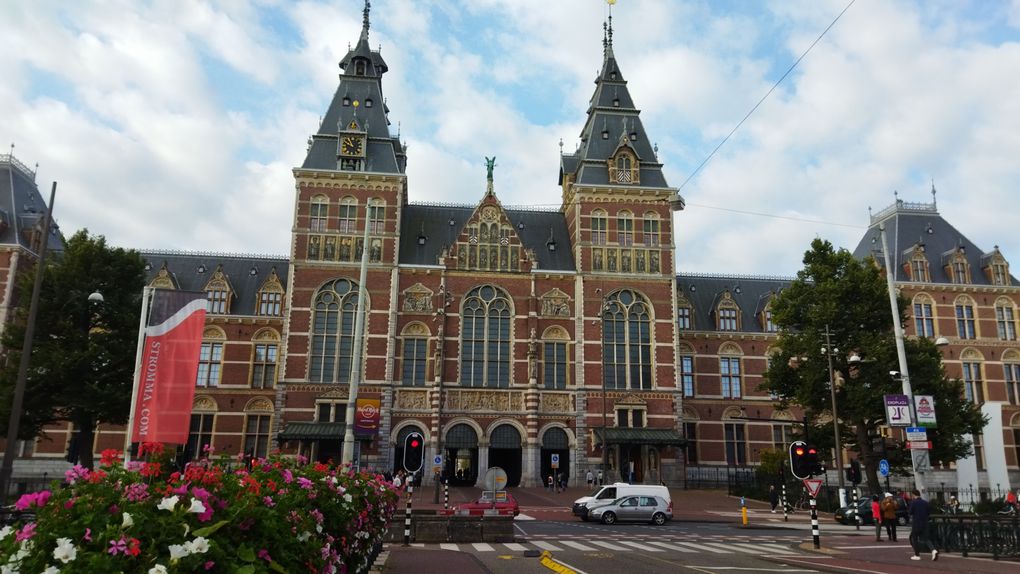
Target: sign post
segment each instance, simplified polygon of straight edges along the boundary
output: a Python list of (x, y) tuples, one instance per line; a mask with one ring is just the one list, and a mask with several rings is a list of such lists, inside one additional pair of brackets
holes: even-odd
[(551, 454), (551, 468), (554, 469), (558, 469), (559, 467), (559, 454)]

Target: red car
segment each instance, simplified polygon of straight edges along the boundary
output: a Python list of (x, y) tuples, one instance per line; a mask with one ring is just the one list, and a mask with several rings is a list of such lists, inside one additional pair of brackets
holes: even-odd
[(502, 512), (512, 511), (513, 516), (519, 516), (519, 506), (517, 502), (509, 492), (503, 491), (483, 491), (481, 498), (473, 502), (470, 502), (459, 505), (455, 510), (466, 510), (473, 514), (482, 514), (484, 510), (495, 509)]

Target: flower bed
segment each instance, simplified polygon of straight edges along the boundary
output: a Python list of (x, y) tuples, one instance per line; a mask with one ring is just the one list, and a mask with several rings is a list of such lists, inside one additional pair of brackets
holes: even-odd
[(150, 460), (123, 468), (115, 451), (105, 451), (100, 467), (92, 471), (78, 466), (67, 472), (67, 487), (24, 495), (15, 507), (36, 512), (36, 522), (0, 529), (0, 573), (86, 573), (111, 572), (158, 574), (177, 572), (219, 572), (238, 573), (277, 572), (354, 573), (365, 566), (374, 546), (381, 541), (399, 498), (391, 484), (378, 476), (282, 458), (259, 460), (234, 471), (226, 464), (205, 459), (187, 466), (184, 472), (164, 473), (166, 461), (159, 446), (144, 445)]

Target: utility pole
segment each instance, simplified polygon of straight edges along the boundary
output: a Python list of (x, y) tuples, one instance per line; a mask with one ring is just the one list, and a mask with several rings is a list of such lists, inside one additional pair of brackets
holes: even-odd
[(831, 332), (827, 323), (824, 333), (826, 343), (825, 352), (828, 362), (829, 383), (831, 396), (831, 403), (835, 442), (834, 451), (838, 482), (838, 486), (841, 491), (845, 490), (845, 483), (843, 474), (842, 447), (837, 408), (835, 379), (832, 358), (834, 353), (838, 352), (838, 349), (833, 349), (831, 345)]
[(349, 383), (349, 395), (346, 409), (345, 430), (342, 446), (342, 464), (353, 465), (355, 436), (354, 432), (356, 405), (362, 368), (363, 348), (365, 336), (365, 307), (368, 294), (367, 275), (370, 248), (369, 241), (369, 227), (371, 223), (373, 206), (370, 199), (366, 204), (366, 213), (364, 224), (362, 254), (358, 290), (358, 296), (353, 341), (353, 351), (352, 364)]

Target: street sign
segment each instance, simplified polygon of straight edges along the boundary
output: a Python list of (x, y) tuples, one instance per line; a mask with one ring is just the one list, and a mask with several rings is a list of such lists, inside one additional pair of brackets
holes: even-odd
[(879, 473), (885, 477), (889, 475), (890, 471), (890, 466), (888, 460), (882, 458), (879, 463)]
[(823, 479), (814, 479), (810, 478), (808, 479), (804, 479), (803, 482), (808, 491), (810, 496), (813, 498), (817, 497), (817, 495), (823, 482)]
[(926, 472), (931, 470), (928, 450), (911, 450), (912, 461), (915, 469), (919, 472)]
[(922, 442), (927, 441), (927, 436), (926, 429), (922, 427), (906, 427), (906, 440), (913, 442)]
[(887, 423), (891, 426), (910, 426), (911, 422), (909, 397), (906, 395), (891, 395), (884, 395), (885, 404), (887, 415)]
[(433, 474), (437, 474), (441, 472), (443, 463), (443, 459), (442, 455), (434, 455), (432, 469)]
[(928, 395), (915, 395), (914, 397), (916, 414), (918, 419), (917, 423), (919, 426), (932, 427), (937, 427), (934, 396)]
[(559, 454), (551, 454), (551, 468), (556, 469), (558, 469), (559, 465)]
[(907, 443), (908, 449), (915, 450), (928, 450), (932, 448), (932, 441), (908, 441)]

